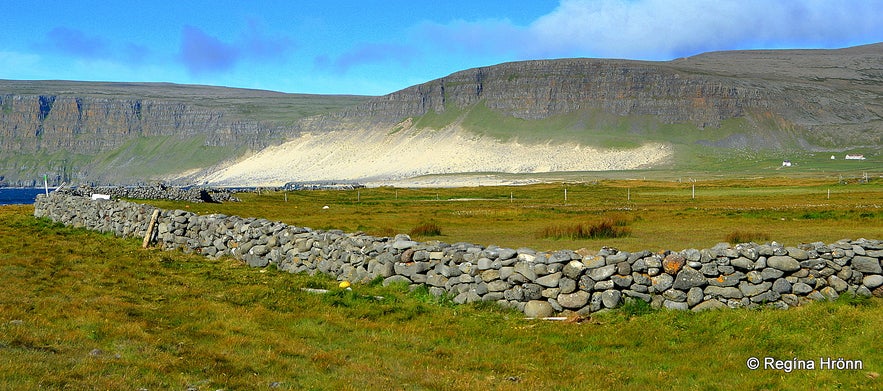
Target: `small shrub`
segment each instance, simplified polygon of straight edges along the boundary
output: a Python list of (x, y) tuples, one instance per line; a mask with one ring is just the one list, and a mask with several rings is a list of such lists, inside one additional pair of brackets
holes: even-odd
[(428, 237), (429, 236), (438, 236), (442, 235), (441, 227), (434, 223), (424, 223), (413, 228), (409, 233), (412, 236)]
[(767, 242), (770, 238), (768, 234), (760, 232), (754, 232), (737, 230), (737, 231), (732, 232), (726, 236), (725, 241), (729, 243), (735, 244), (753, 242)]
[(617, 238), (629, 236), (631, 233), (630, 229), (626, 227), (627, 223), (625, 220), (613, 220), (605, 219), (600, 222), (592, 224), (588, 223), (579, 223), (571, 225), (560, 225), (548, 226), (541, 231), (538, 236), (543, 238), (564, 239), (576, 240), (577, 239), (600, 239)]

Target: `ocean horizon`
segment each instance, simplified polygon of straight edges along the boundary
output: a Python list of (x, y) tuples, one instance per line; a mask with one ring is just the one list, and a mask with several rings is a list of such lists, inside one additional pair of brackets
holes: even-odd
[(34, 204), (37, 194), (45, 194), (45, 188), (14, 188), (2, 187), (0, 190), (0, 205), (23, 204)]

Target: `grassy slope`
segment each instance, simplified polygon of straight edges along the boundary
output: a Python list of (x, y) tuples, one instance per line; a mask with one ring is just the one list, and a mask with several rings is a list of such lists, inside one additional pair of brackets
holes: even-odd
[[(43, 176), (49, 167), (49, 171), (56, 173), (60, 176), (64, 173), (70, 175), (73, 170), (72, 167), (80, 167), (91, 161), (92, 156), (66, 151), (57, 151), (52, 153), (41, 152), (36, 154), (24, 153), (5, 153), (0, 156), (0, 175), (7, 175), (10, 179), (14, 174), (19, 178), (29, 178), (38, 182), (42, 187)], [(60, 180), (67, 180), (63, 178)]]
[(242, 148), (224, 147), (214, 147), (204, 145), (204, 137), (196, 137), (183, 140), (170, 136), (156, 136), (134, 138), (115, 150), (101, 154), (93, 158), (89, 169), (94, 171), (105, 172), (109, 180), (127, 181), (131, 178), (149, 178), (166, 173), (178, 173), (193, 169), (198, 169), (213, 166), (221, 161), (238, 155), (243, 152)]
[[(669, 311), (647, 313), (641, 306), (599, 315), (579, 324), (521, 320), (521, 315), (487, 306), (452, 306), (434, 303), (425, 293), (406, 294), (404, 288), (356, 285), (353, 292), (337, 290), (332, 280), (249, 268), (229, 259), (209, 260), (200, 256), (140, 249), (139, 240), (123, 240), (91, 232), (55, 226), (29, 217), (31, 206), (0, 206), (0, 359), (0, 389), (262, 389), (497, 389), (501, 390), (542, 389), (880, 389), (883, 302), (877, 298), (863, 304), (819, 303), (786, 311), (764, 310), (733, 310), (695, 314)], [(823, 357), (863, 360), (864, 369), (848, 371), (822, 370), (806, 371), (748, 370), (744, 364), (749, 357), (814, 360)], [(315, 295), (300, 291), (302, 287), (331, 288), (332, 295)], [(383, 300), (365, 298), (383, 294)], [(40, 237), (39, 246), (30, 238)]]
[[(656, 179), (687, 178), (701, 178), (705, 179), (770, 176), (832, 178), (861, 176), (863, 172), (878, 173), (883, 165), (883, 154), (873, 148), (860, 148), (847, 151), (821, 152), (808, 151), (790, 141), (788, 148), (725, 147), (729, 139), (741, 136), (773, 139), (784, 138), (788, 130), (761, 116), (753, 116), (724, 120), (719, 128), (699, 129), (691, 124), (664, 124), (649, 116), (617, 116), (596, 110), (581, 110), (540, 120), (527, 120), (506, 116), (485, 106), (483, 102), (461, 109), (449, 104), (444, 112), (430, 112), (414, 120), (414, 128), (436, 130), (455, 124), (469, 131), (504, 141), (518, 141), (524, 143), (576, 143), (602, 148), (623, 149), (632, 148), (648, 142), (669, 143), (674, 149), (674, 159), (667, 164), (644, 170), (597, 173), (560, 173), (553, 175), (512, 175), (513, 178), (533, 178), (569, 181), (591, 181), (599, 179), (648, 178)], [(868, 160), (859, 161), (843, 159), (847, 153), (863, 153)], [(784, 169), (780, 166), (786, 158), (794, 164), (792, 168)]]

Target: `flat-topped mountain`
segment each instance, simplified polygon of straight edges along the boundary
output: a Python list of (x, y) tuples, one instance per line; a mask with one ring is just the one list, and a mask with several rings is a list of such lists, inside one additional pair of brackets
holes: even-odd
[[(48, 82), (0, 82), (0, 174), (21, 182), (47, 170), (70, 180), (125, 183), (174, 178), (183, 183), (207, 182), (222, 185), (277, 184), (293, 181), (346, 179), (375, 180), (454, 172), (526, 172), (611, 170), (666, 166), (699, 169), (697, 156), (741, 152), (858, 151), (875, 157), (883, 141), (883, 43), (835, 50), (772, 50), (715, 52), (664, 62), (593, 59), (573, 59), (522, 61), (466, 70), (380, 97), (294, 95), (262, 91), (159, 84)], [(129, 164), (138, 169), (119, 170)]]
[(360, 96), (289, 94), (269, 91), (162, 83), (115, 83), (52, 81), (20, 81), (0, 80), (0, 184), (30, 185), (48, 175), (51, 182), (90, 182), (120, 184), (141, 183), (190, 170), (200, 170), (283, 141), (297, 134), (297, 123), (302, 118), (333, 111), (369, 98)]
[(465, 114), (464, 120), (478, 105), (504, 117), (528, 120), (544, 120), (583, 111), (587, 120), (573, 124), (573, 128), (609, 131), (603, 125), (590, 123), (594, 116), (598, 122), (605, 122), (612, 114), (619, 121), (627, 121), (639, 116), (649, 116), (661, 124), (692, 124), (699, 130), (720, 128), (727, 119), (744, 118), (759, 130), (769, 130), (770, 120), (781, 130), (794, 130), (796, 138), (820, 147), (879, 145), (883, 126), (883, 43), (837, 50), (777, 50), (714, 52), (667, 62), (653, 62), (594, 59), (570, 59), (515, 62), (467, 70), (396, 92), (344, 110), (344, 116), (366, 120), (397, 122), (404, 118), (437, 115)]

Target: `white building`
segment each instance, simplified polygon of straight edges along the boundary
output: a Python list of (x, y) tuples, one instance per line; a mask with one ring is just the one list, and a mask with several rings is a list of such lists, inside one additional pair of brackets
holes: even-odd
[(845, 157), (846, 160), (865, 160), (866, 158), (861, 154), (855, 154), (853, 155), (847, 154)]

